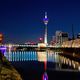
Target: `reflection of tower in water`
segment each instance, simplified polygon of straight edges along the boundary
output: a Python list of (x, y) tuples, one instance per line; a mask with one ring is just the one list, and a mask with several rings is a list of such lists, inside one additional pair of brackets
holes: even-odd
[(47, 69), (47, 52), (45, 51), (43, 52), (37, 52), (38, 54), (38, 61), (43, 62), (44, 62), (44, 71), (42, 76), (42, 80), (48, 80)]

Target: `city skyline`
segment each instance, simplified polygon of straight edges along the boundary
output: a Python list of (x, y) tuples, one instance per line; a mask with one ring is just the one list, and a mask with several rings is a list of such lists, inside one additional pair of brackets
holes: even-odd
[(28, 41), (38, 41), (40, 37), (44, 37), (44, 30), (45, 26), (43, 22), (44, 14), (46, 11), (48, 14), (49, 21), (48, 28), (48, 43), (51, 40), (53, 35), (55, 35), (55, 32), (58, 30), (65, 32), (68, 32), (70, 37), (72, 36), (72, 23), (74, 27), (74, 31), (75, 35), (80, 32), (80, 14), (79, 16), (80, 12), (80, 4), (79, 6), (80, 1), (76, 0), (53, 0), (55, 1), (51, 0), (43, 0), (45, 1), (41, 0), (37, 1), (38, 0), (31, 1), (33, 0), (26, 0), (28, 1), (24, 0), (25, 1), (21, 0), (18, 1), (14, 0), (15, 1), (7, 0), (9, 1), (4, 0), (0, 2), (0, 12), (1, 10), (0, 17), (0, 31), (4, 36), (5, 43), (6, 42), (11, 42), (16, 43), (14, 42), (21, 43)]

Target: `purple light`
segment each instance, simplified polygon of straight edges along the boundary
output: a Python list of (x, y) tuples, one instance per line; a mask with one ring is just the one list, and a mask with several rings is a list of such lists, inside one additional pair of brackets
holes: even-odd
[(43, 79), (41, 80), (48, 80), (48, 76), (46, 72), (43, 74)]
[(48, 23), (48, 18), (44, 18), (43, 20), (45, 25), (49, 24)]
[(2, 48), (0, 48), (0, 50), (6, 50), (6, 47)]
[(44, 18), (43, 21), (48, 21), (48, 18)]
[(0, 51), (1, 51), (4, 56), (7, 48), (4, 46), (2, 46), (0, 47)]

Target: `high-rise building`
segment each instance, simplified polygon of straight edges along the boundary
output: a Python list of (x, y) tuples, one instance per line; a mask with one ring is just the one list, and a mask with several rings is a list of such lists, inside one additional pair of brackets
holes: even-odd
[(66, 41), (68, 41), (68, 33), (66, 32), (62, 32), (62, 43)]
[(60, 41), (61, 39), (60, 40), (61, 34), (63, 32), (59, 31), (56, 31), (56, 35), (55, 33), (56, 37), (56, 44), (60, 44), (62, 42)]
[(77, 36), (78, 39), (80, 39), (80, 33), (78, 33)]
[(52, 36), (52, 39), (50, 43), (51, 45), (55, 45), (56, 43), (56, 37), (54, 36)]
[(68, 41), (68, 33), (60, 31), (56, 31), (56, 44), (58, 44), (60, 46), (63, 42)]

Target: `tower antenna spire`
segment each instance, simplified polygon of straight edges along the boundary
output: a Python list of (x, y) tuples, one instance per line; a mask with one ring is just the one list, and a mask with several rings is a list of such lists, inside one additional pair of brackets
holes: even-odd
[(47, 12), (45, 12), (45, 18), (47, 18)]

